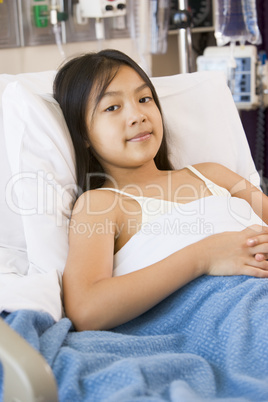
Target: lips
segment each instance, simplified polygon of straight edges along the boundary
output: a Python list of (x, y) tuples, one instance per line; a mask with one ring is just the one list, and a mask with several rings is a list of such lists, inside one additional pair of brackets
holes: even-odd
[(147, 132), (143, 132), (139, 133), (127, 141), (130, 142), (135, 142), (147, 140), (151, 136), (151, 132), (145, 131)]

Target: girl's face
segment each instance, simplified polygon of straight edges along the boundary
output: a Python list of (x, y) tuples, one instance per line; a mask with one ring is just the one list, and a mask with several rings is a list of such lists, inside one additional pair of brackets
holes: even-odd
[(160, 146), (162, 140), (163, 132), (162, 118), (160, 112), (153, 99), (151, 90), (135, 70), (128, 66), (121, 66), (94, 111), (95, 106), (94, 102), (89, 102), (87, 114), (87, 123), (90, 147), (92, 147), (95, 155), (107, 173), (113, 175), (114, 169), (127, 169), (139, 167), (145, 164), (151, 164)]

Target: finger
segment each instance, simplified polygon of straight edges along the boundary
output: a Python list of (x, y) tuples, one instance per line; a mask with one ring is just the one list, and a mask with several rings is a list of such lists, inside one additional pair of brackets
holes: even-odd
[(253, 233), (253, 237), (255, 233), (256, 236), (257, 235), (262, 233), (265, 234), (265, 233), (268, 234), (268, 226), (264, 225), (257, 225), (255, 224), (250, 226), (244, 230), (248, 233)]
[(268, 278), (268, 270), (265, 270), (251, 266), (246, 266), (243, 275), (251, 276), (259, 278)]
[(268, 259), (268, 254), (257, 253), (255, 256), (255, 260), (259, 262), (264, 261)]
[(260, 270), (268, 272), (268, 261), (266, 259), (259, 261), (256, 260), (254, 255), (254, 257), (250, 258), (247, 263), (246, 265), (253, 267)]
[(250, 247), (248, 250), (249, 254), (253, 256), (257, 255), (258, 254), (262, 254), (267, 255), (268, 253), (268, 243), (262, 243), (264, 244), (259, 244), (253, 247)]
[(261, 261), (256, 261), (255, 257), (251, 257), (244, 265), (243, 271), (244, 270), (246, 271), (245, 275), (250, 275), (262, 278), (268, 278), (268, 261), (265, 260)]
[(255, 246), (259, 244), (266, 243), (268, 243), (268, 234), (261, 234), (257, 236), (247, 239), (246, 244), (246, 245), (250, 247)]
[(257, 245), (258, 243), (258, 239), (256, 238), (249, 238), (248, 240), (247, 238), (246, 244), (247, 246), (252, 247)]
[(261, 225), (256, 224), (249, 226), (249, 230), (250, 229), (254, 231), (259, 232), (268, 233), (268, 225), (265, 224)]

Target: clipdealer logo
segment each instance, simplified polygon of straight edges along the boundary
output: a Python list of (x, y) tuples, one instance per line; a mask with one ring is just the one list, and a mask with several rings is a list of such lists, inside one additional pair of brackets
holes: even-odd
[(8, 208), (14, 213), (24, 217), (34, 216), (39, 215), (54, 216), (57, 226), (61, 225), (63, 221), (63, 216), (71, 217), (70, 216), (73, 205), (73, 201), (77, 192), (77, 184), (70, 184), (63, 186), (56, 181), (54, 175), (40, 170), (36, 172), (24, 172), (13, 175), (6, 185), (5, 198)]
[(126, 223), (119, 225), (106, 218), (103, 222), (96, 222), (92, 223), (86, 222), (82, 222), (76, 223), (75, 219), (70, 219), (69, 229), (73, 231), (76, 234), (84, 235), (89, 238), (94, 234), (101, 235), (118, 233), (120, 234), (123, 230), (129, 234), (135, 233), (137, 235), (153, 236), (166, 235), (182, 236), (193, 235), (202, 235), (206, 236), (214, 234), (214, 227), (212, 223), (206, 221), (202, 218), (195, 219), (190, 222), (181, 221), (179, 218), (172, 221), (169, 219), (164, 219), (161, 221), (155, 221), (138, 224), (136, 220), (132, 218), (129, 219), (127, 225)]
[[(21, 216), (44, 215), (54, 217), (57, 227), (70, 218), (72, 213), (74, 217), (85, 207), (87, 213), (95, 215), (102, 215), (108, 212), (118, 205), (121, 211), (129, 216), (129, 226), (132, 226), (131, 217), (140, 214), (140, 210), (128, 209), (129, 204), (124, 202), (124, 197), (117, 194), (105, 210), (92, 211), (90, 197), (84, 197), (78, 208), (73, 209), (73, 205), (79, 190), (76, 183), (62, 185), (62, 179), (51, 173), (41, 170), (34, 172), (24, 172), (13, 175), (7, 183), (6, 188), (6, 204), (12, 212)], [(135, 185), (127, 185), (121, 191), (128, 193), (134, 193), (139, 197), (144, 198), (142, 208), (151, 219), (160, 214), (166, 213), (172, 215), (175, 210), (182, 217), (180, 221), (173, 222), (173, 228), (168, 219), (163, 230), (170, 233), (174, 232), (181, 233), (185, 232), (194, 233), (197, 229), (204, 233), (213, 233), (210, 223), (206, 224), (204, 218), (207, 214), (207, 206), (206, 199), (210, 197), (207, 192), (211, 186), (202, 189), (201, 195), (196, 188), (186, 183), (178, 187), (174, 195), (171, 184), (167, 188), (169, 200), (173, 196), (174, 202), (161, 203), (165, 197), (164, 189), (160, 186), (155, 184), (149, 184), (143, 189)], [(259, 220), (254, 211), (254, 206), (260, 205), (260, 192), (252, 189), (250, 202), (253, 208), (245, 201), (238, 201), (237, 197), (226, 196), (226, 208), (230, 219), (246, 227)], [(234, 194), (246, 189), (246, 181), (243, 179), (229, 191)], [(145, 225), (137, 230), (142, 232), (151, 230), (157, 234), (160, 230), (156, 221), (150, 228)], [(110, 175), (103, 174), (103, 179), (108, 180), (114, 188), (118, 190), (118, 184)], [(143, 196), (146, 190), (150, 190), (155, 194), (155, 198)], [(187, 218), (184, 223), (183, 217), (196, 217), (194, 223), (189, 223)], [(90, 178), (98, 174), (88, 174), (88, 190), (90, 190)], [(94, 226), (100, 232), (107, 229)], [(89, 234), (93, 228), (89, 228)], [(178, 201), (189, 201), (184, 203)]]

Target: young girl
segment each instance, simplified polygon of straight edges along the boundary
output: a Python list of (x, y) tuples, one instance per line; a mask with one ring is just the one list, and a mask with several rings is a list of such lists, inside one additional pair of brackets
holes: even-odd
[[(70, 223), (69, 254), (63, 277), (64, 303), (67, 316), (72, 320), (77, 330), (96, 330), (112, 328), (140, 315), (189, 282), (202, 275), (248, 275), (263, 278), (268, 276), (268, 230), (262, 221), (268, 224), (268, 198), (244, 179), (223, 166), (211, 162), (186, 167), (177, 171), (172, 169), (168, 159), (165, 132), (159, 100), (150, 79), (134, 61), (120, 51), (106, 50), (95, 54), (88, 54), (69, 61), (60, 70), (55, 78), (54, 95), (61, 107), (71, 134), (76, 154), (78, 184), (82, 192), (75, 205)], [(244, 220), (241, 224), (241, 214), (245, 215), (249, 227), (245, 229)]]

